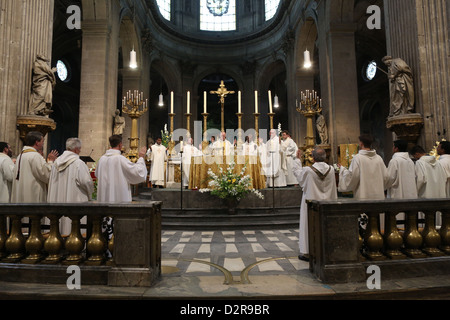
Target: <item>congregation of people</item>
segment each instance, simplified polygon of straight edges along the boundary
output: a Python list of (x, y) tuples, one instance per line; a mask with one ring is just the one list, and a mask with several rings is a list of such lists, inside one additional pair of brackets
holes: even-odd
[[(338, 200), (338, 192), (352, 192), (354, 199), (363, 200), (435, 198), (450, 198), (450, 142), (442, 141), (436, 149), (440, 159), (426, 153), (420, 146), (416, 146), (408, 152), (408, 142), (399, 140), (394, 142), (392, 158), (387, 167), (382, 159), (372, 147), (373, 139), (370, 135), (360, 135), (359, 140), (359, 153), (354, 156), (348, 168), (339, 165), (338, 182), (334, 166), (327, 164), (327, 153), (319, 147), (313, 150), (312, 155), (315, 163), (311, 166), (302, 166), (302, 150), (298, 148), (288, 131), (283, 131), (280, 138), (276, 130), (271, 130), (269, 140), (265, 143), (260, 139), (258, 144), (254, 142), (252, 137), (247, 137), (239, 152), (244, 155), (259, 156), (264, 163), (263, 169), (267, 178), (267, 186), (281, 187), (293, 185), (298, 185), (303, 192), (300, 214), (300, 258), (308, 260), (307, 200)], [(13, 159), (10, 144), (0, 141), (0, 203), (80, 203), (92, 200), (94, 184), (90, 171), (86, 163), (80, 159), (82, 143), (78, 138), (67, 139), (66, 149), (61, 156), (55, 151), (51, 151), (45, 160), (43, 156), (44, 136), (38, 132), (31, 132), (26, 135), (24, 146), (17, 159)], [(97, 182), (97, 202), (119, 203), (132, 201), (132, 185), (146, 183), (148, 171), (145, 159), (149, 160), (151, 164), (149, 179), (154, 187), (162, 187), (164, 183), (164, 166), (167, 159), (167, 148), (162, 145), (160, 137), (148, 150), (144, 147), (139, 150), (138, 160), (135, 164), (122, 155), (123, 144), (121, 135), (114, 135), (109, 138), (110, 148), (98, 161), (95, 171)], [(227, 140), (224, 132), (217, 141), (211, 141), (208, 147), (210, 152), (218, 152), (222, 155), (233, 154), (237, 147)], [(196, 154), (202, 154), (201, 147), (195, 148), (192, 139), (188, 139), (183, 149), (189, 159)], [(189, 166), (184, 166), (188, 169), (182, 174), (185, 181), (189, 178)], [(272, 161), (263, 161), (266, 157)]]

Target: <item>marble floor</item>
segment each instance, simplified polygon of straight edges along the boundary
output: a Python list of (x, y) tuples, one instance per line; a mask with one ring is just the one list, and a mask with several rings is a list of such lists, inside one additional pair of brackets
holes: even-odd
[(189, 276), (209, 276), (224, 275), (226, 284), (235, 283), (250, 283), (252, 276), (269, 275), (285, 275), (308, 270), (309, 264), (298, 259), (298, 229), (290, 229), (286, 230), (249, 230), (227, 231), (163, 231), (162, 236), (162, 273), (166, 276), (178, 276), (182, 275)]

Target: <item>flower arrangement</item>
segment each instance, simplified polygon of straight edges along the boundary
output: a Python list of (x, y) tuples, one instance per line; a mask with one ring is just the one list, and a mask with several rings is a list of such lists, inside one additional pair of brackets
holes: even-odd
[(241, 173), (234, 173), (235, 164), (233, 161), (224, 172), (221, 166), (217, 175), (209, 168), (208, 173), (209, 182), (208, 184), (209, 188), (198, 190), (202, 193), (210, 192), (213, 195), (217, 196), (222, 199), (235, 199), (239, 201), (249, 193), (254, 193), (259, 199), (264, 199), (264, 196), (257, 190), (251, 187), (251, 178), (249, 175), (245, 175), (246, 165), (242, 168)]
[(167, 128), (167, 124), (165, 124), (164, 129), (165, 130), (161, 130), (162, 145), (168, 148), (170, 142), (172, 138), (172, 136), (169, 132)]

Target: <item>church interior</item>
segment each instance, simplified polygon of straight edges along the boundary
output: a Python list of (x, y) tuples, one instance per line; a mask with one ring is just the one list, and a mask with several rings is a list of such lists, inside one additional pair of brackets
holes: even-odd
[[(0, 210), (1, 217), (13, 220), (7, 233), (0, 230), (0, 298), (27, 299), (53, 297), (98, 299), (120, 298), (143, 299), (212, 298), (235, 299), (261, 298), (312, 299), (392, 299), (428, 297), (432, 299), (448, 299), (450, 255), (450, 204), (447, 198), (434, 201), (357, 201), (347, 194), (340, 194), (340, 204), (309, 203), (311, 260), (298, 260), (299, 214), (303, 194), (297, 183), (280, 187), (254, 173), (261, 168), (259, 160), (244, 167), (253, 177), (251, 185), (260, 192), (242, 199), (231, 215), (217, 198), (201, 192), (210, 167), (189, 162), (190, 173), (183, 179), (183, 149), (191, 136), (197, 150), (207, 150), (211, 139), (226, 130), (228, 140), (241, 148), (247, 135), (252, 134), (256, 145), (270, 141), (270, 130), (287, 131), (302, 154), (303, 166), (311, 166), (311, 151), (318, 146), (326, 150), (328, 165), (348, 163), (358, 151), (358, 136), (369, 133), (374, 139), (373, 147), (387, 166), (393, 155), (394, 140), (407, 140), (410, 147), (417, 145), (432, 153), (438, 143), (449, 138), (450, 116), (450, 40), (450, 4), (445, 0), (182, 0), (2, 0), (0, 6), (0, 139), (9, 143), (16, 158), (21, 152), (26, 131), (45, 130), (45, 154), (56, 149), (62, 155), (68, 138), (78, 137), (82, 142), (82, 153), (91, 171), (108, 148), (111, 134), (121, 134), (125, 153), (135, 163), (139, 147), (149, 148), (161, 137), (168, 150), (164, 187), (158, 190), (149, 177), (144, 184), (133, 186), (133, 202), (129, 207), (92, 205), (11, 204)], [(114, 241), (103, 241), (99, 255), (110, 249), (99, 265), (95, 259), (81, 263), (82, 290), (67, 290), (67, 262), (27, 264), (7, 259), (2, 245), (22, 216), (32, 215), (34, 209), (49, 217), (50, 236), (57, 231), (58, 216), (89, 217), (99, 233), (101, 214), (114, 217)], [(34, 64), (38, 56), (45, 57), (55, 77), (49, 109), (41, 124), (30, 111)], [(393, 110), (394, 83), (384, 57), (401, 60), (411, 69), (412, 104), (409, 110)], [(424, 240), (440, 232), (440, 240), (425, 255), (420, 244), (400, 256), (409, 236), (418, 233), (415, 217), (422, 208), (426, 215)], [(382, 291), (367, 287), (368, 267), (375, 265), (382, 269)], [(442, 223), (436, 231), (427, 218), (442, 211)], [(404, 243), (394, 246), (387, 232), (404, 235)], [(360, 214), (367, 213), (367, 231), (362, 240)], [(408, 212), (397, 228), (394, 213)], [(93, 230), (77, 225), (87, 241)], [(378, 236), (385, 239), (380, 249), (370, 241)], [(379, 212), (387, 213), (379, 228)]]

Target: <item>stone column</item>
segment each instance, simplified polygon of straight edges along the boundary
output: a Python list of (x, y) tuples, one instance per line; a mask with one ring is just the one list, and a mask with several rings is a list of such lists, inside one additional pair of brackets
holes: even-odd
[(395, 58), (401, 58), (411, 67), (414, 75), (416, 105), (415, 112), (423, 114), (425, 123), (421, 138), (417, 142), (427, 150), (431, 150), (437, 140), (444, 138), (449, 139), (450, 114), (448, 106), (450, 99), (450, 79), (448, 75), (450, 71), (449, 55), (450, 51), (449, 29), (450, 27), (448, 19), (450, 10), (450, 4), (445, 0), (400, 0), (396, 1), (384, 1), (386, 21), (387, 49), (389, 55)]
[[(108, 137), (112, 134), (113, 124), (113, 119), (117, 105), (118, 51), (118, 21), (111, 19), (108, 15), (102, 19), (95, 17), (84, 20), (82, 24), (83, 36), (82, 61), (81, 71), (79, 136), (83, 143), (83, 152), (88, 154), (93, 150), (91, 157), (97, 161), (109, 147)], [(115, 11), (119, 9), (113, 5), (110, 10)]]
[(327, 121), (332, 151), (333, 162), (337, 160), (336, 155), (337, 146), (348, 142), (357, 143), (360, 132), (360, 124), (355, 48), (355, 38), (354, 40), (355, 26), (351, 23), (331, 23), (327, 26), (319, 25), (319, 40), (320, 77), (321, 89), (324, 108), (327, 109), (324, 114), (328, 113)]
[(9, 142), (16, 153), (20, 152), (21, 144), (16, 126), (16, 115), (27, 113), (30, 96), (33, 64), (37, 54), (42, 54), (50, 59), (52, 55), (52, 48), (54, 0), (1, 0), (0, 5), (0, 104), (0, 139)]

